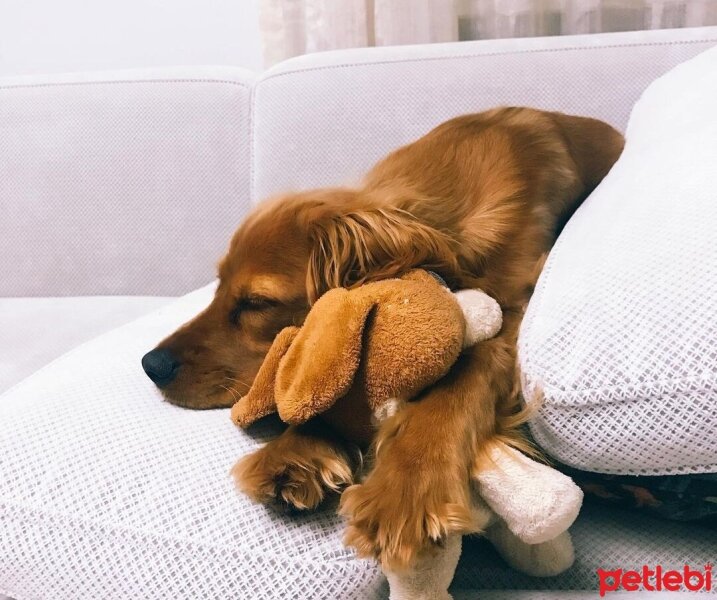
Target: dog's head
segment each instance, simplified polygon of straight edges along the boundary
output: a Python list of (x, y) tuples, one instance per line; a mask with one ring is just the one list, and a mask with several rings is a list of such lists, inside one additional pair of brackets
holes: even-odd
[(393, 276), (413, 267), (431, 268), (450, 280), (457, 269), (450, 239), (406, 213), (362, 192), (346, 190), (322, 190), (290, 196), (266, 203), (255, 210), (234, 235), (227, 254), (219, 265), (219, 283), (213, 300), (207, 309), (167, 338), (142, 358), (142, 367), (171, 403), (191, 408), (229, 407), (248, 391), (276, 335), (285, 327), (302, 323), (312, 302), (330, 288), (354, 286), (364, 282)]

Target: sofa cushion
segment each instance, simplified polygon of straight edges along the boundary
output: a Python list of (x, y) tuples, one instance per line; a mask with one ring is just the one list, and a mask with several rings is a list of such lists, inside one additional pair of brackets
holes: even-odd
[[(141, 370), (140, 358), (155, 342), (202, 309), (211, 297), (210, 286), (80, 346), (0, 396), (0, 591), (18, 600), (58, 598), (85, 600), (124, 598), (247, 598), (358, 599), (387, 597), (386, 586), (374, 563), (358, 560), (342, 544), (343, 524), (331, 504), (318, 513), (288, 517), (254, 504), (236, 492), (228, 472), (235, 461), (281, 430), (276, 420), (264, 420), (249, 431), (238, 430), (230, 421), (229, 410), (187, 411), (167, 404)], [(576, 567), (555, 580), (535, 579), (512, 572), (481, 540), (467, 540), (453, 590), (470, 594), (484, 588), (595, 589), (597, 567), (655, 562), (680, 565), (684, 558), (706, 562), (714, 548), (713, 532), (670, 524), (655, 529), (646, 518), (588, 508), (573, 526), (577, 557)]]
[(84, 342), (170, 302), (172, 298), (152, 296), (86, 296), (74, 297), (0, 298), (0, 393), (67, 351)]
[(549, 453), (570, 466), (589, 471), (618, 474), (670, 474), (717, 471), (717, 245), (714, 238), (717, 227), (717, 48), (713, 48), (668, 73), (650, 85), (634, 108), (628, 127), (625, 151), (606, 179), (571, 219), (551, 253), (523, 323), (519, 351), (526, 400), (532, 402), (542, 398), (542, 407), (531, 426), (534, 437)]
[(264, 422), (247, 434), (235, 428), (227, 411), (189, 411), (167, 404), (141, 369), (140, 357), (163, 337), (202, 309), (213, 293), (212, 285), (73, 350), (0, 396), (0, 590), (14, 598), (299, 598), (308, 598), (314, 588), (332, 598), (370, 597), (383, 581), (371, 562), (355, 560), (342, 546), (342, 521), (331, 511), (294, 518), (276, 515), (236, 493), (228, 472), (236, 460), (278, 432), (277, 422)]

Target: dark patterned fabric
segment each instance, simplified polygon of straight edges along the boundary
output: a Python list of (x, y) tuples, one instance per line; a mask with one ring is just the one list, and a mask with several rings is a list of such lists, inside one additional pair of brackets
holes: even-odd
[(717, 526), (717, 473), (661, 476), (628, 476), (610, 475), (580, 471), (563, 465), (555, 465), (562, 471), (569, 475), (583, 490), (587, 500), (641, 510), (663, 518), (680, 521), (694, 521), (699, 520)]

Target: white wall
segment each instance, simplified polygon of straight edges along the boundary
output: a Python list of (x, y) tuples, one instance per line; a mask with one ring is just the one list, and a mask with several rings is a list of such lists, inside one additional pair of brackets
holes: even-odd
[(258, 0), (0, 0), (0, 76), (24, 74), (194, 64), (233, 65), (259, 71), (263, 67), (258, 17)]

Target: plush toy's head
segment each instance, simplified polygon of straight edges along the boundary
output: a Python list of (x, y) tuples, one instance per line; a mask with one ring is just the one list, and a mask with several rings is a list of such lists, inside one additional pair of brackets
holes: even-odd
[[(335, 421), (357, 420), (357, 412), (369, 415), (388, 399), (413, 397), (446, 374), (465, 346), (476, 341), (475, 326), (466, 328), (476, 310), (467, 310), (460, 299), (426, 271), (413, 270), (401, 278), (368, 283), (352, 290), (339, 288), (328, 291), (315, 303), (301, 328), (291, 327), (282, 330), (275, 340), (249, 392), (232, 408), (232, 419), (243, 428), (271, 412), (277, 412), (286, 423), (299, 424), (330, 409)], [(483, 337), (492, 337), (500, 327), (500, 311), (495, 302), (489, 299), (495, 305), (490, 323)], [(482, 318), (481, 327), (485, 329), (486, 319)], [(342, 412), (338, 399), (343, 407), (351, 409)]]

